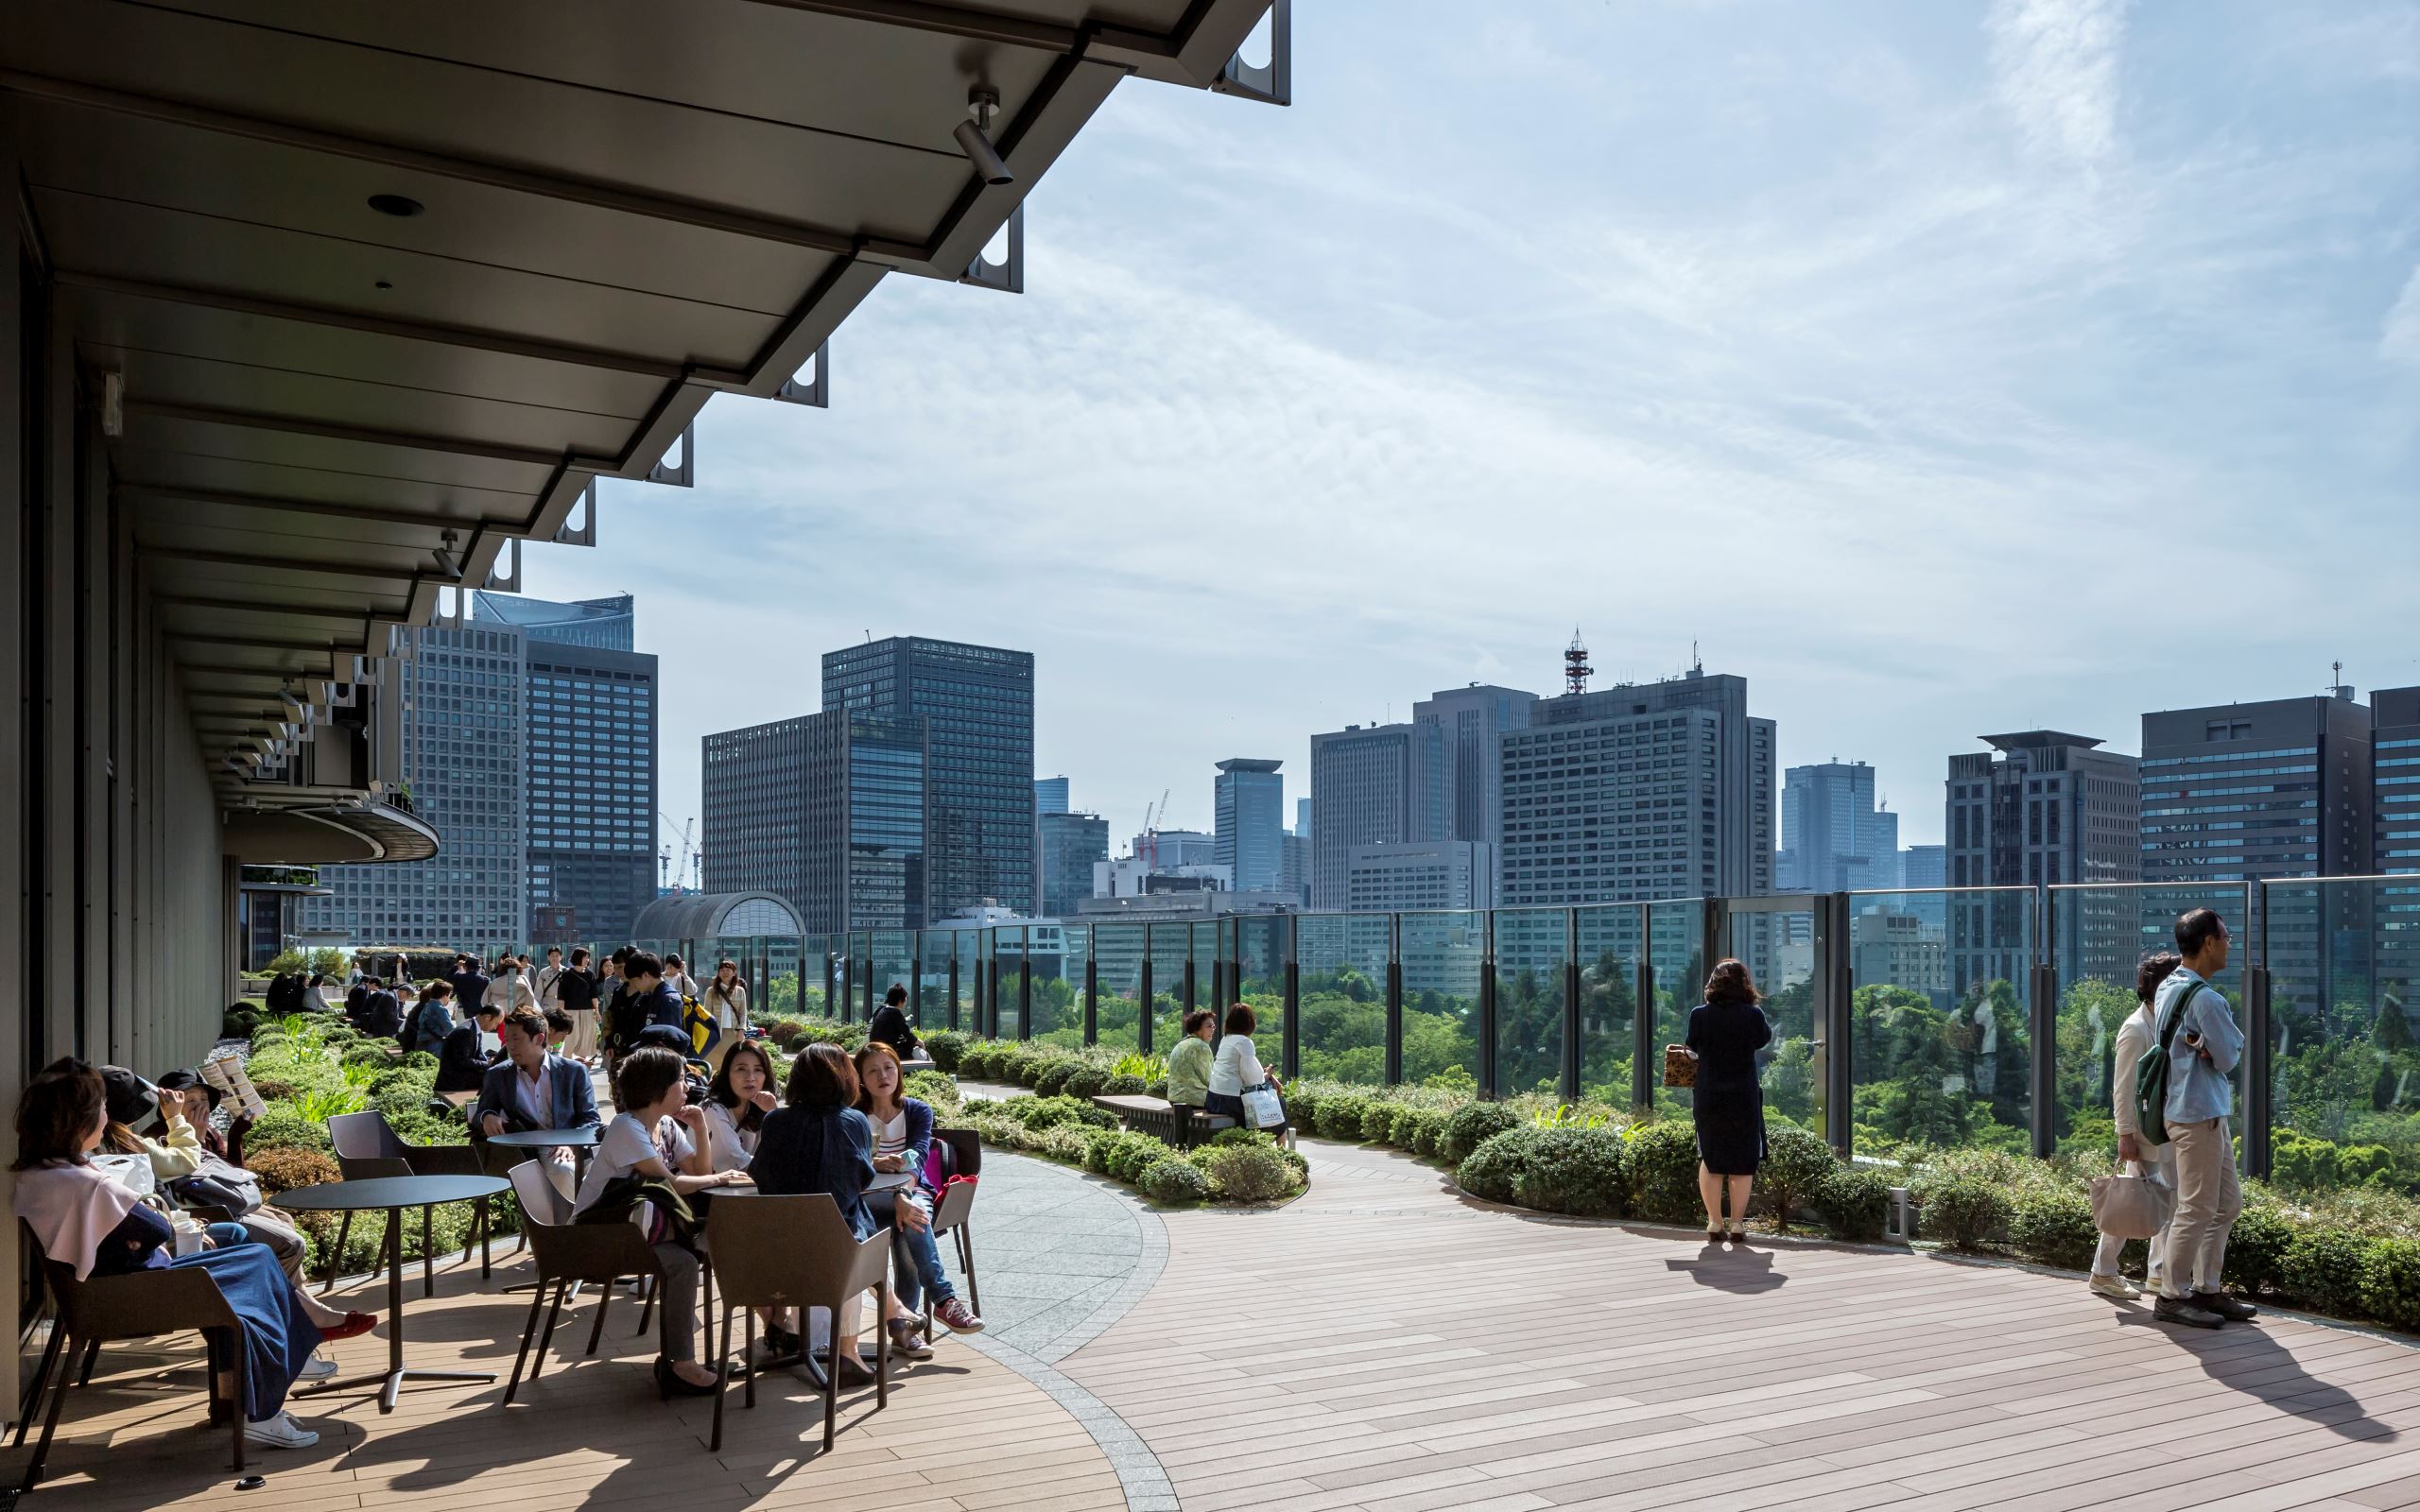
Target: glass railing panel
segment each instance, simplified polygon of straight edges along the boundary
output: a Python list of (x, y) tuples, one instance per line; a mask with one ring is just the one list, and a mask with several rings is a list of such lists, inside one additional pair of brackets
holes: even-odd
[(1581, 972), (1581, 1091), (1583, 1098), (1623, 1108), (1631, 1104), (1639, 948), (1642, 914), (1636, 904), (1578, 908), (1575, 919)]
[(1648, 963), (1654, 990), (1654, 1030), (1651, 1052), (1656, 1061), (1649, 1070), (1656, 1108), (1668, 1115), (1687, 1116), (1692, 1106), (1689, 1090), (1664, 1087), (1661, 1062), (1664, 1047), (1685, 1042), (1687, 1013), (1703, 1000), (1703, 988), (1710, 967), (1703, 951), (1705, 908), (1702, 900), (1682, 900), (1646, 903)]
[(2272, 1181), (2282, 1190), (2308, 1193), (2368, 1185), (2410, 1193), (2420, 1181), (2420, 1046), (2415, 1046), (2411, 1016), (2415, 969), (2420, 969), (2420, 877), (2274, 882), (2263, 887), (2265, 961), (2270, 971)]
[(1188, 946), (1193, 988), (1189, 1009), (1182, 999), (1172, 1016), (1160, 1023), (1155, 1030), (1155, 1049), (1164, 1056), (1182, 1035), (1182, 1020), (1190, 1009), (1206, 1009), (1219, 1015), (1222, 1028), (1226, 1007), (1234, 999), (1233, 988), (1224, 981), (1226, 931), (1224, 919), (1195, 920), (1188, 926)]
[(1852, 1149), (1859, 1156), (1892, 1157), (1911, 1146), (1946, 1149), (1995, 1148), (2020, 1154), (2031, 1148), (2031, 992), (2035, 892), (2029, 888), (1852, 893), (1849, 926)]
[(1571, 913), (1566, 909), (1500, 909), (1493, 915), (1496, 1036), (1495, 1077), (1499, 1097), (1529, 1093), (1559, 1096), (1565, 1039), (1565, 990)]
[(1386, 1067), (1386, 995), (1391, 937), (1388, 915), (1304, 914), (1296, 916), (1301, 1069), (1304, 1075), (1369, 1084), (1384, 1082)]
[(1029, 947), (1033, 970), (1031, 1038), (1071, 1048), (1083, 1044), (1083, 1012), (1082, 994), (1086, 926), (1053, 923), (1031, 925)]
[(877, 1008), (886, 1003), (890, 992), (895, 988), (905, 991), (909, 990), (913, 972), (914, 936), (908, 931), (873, 931), (870, 939), (872, 967), (871, 979), (871, 1004)]
[(1098, 1044), (1132, 1052), (1139, 1044), (1141, 971), (1147, 949), (1146, 925), (1137, 921), (1092, 924), (1090, 934), (1098, 982)]
[[(2174, 952), (2173, 924), (2182, 914), (2202, 906), (2220, 913), (2235, 940), (2230, 965), (2214, 980), (2242, 1022), (2251, 927), (2248, 885), (2238, 883), (2062, 885), (2048, 889), (2048, 955), (2056, 970), (2059, 988), (2054, 1053), (2053, 1135), (2059, 1148), (2100, 1158), (2115, 1152), (2114, 1099), (2132, 1091), (2112, 1087), (2117, 1031), (2136, 1008), (2137, 968), (2151, 955)], [(1953, 908), (1950, 919), (1952, 988), (1972, 989), (1961, 968), (1962, 948), (1980, 937), (1975, 928), (1961, 936), (1960, 911)], [(2235, 1120), (2239, 1134), (2243, 1111), (2239, 1079)]]
[(979, 931), (969, 929), (949, 930), (956, 983), (951, 1002), (952, 1022), (962, 1031), (980, 1036), (985, 1031), (978, 1015), (979, 992), (978, 975), (981, 960)]
[(1023, 1037), (1024, 994), (1030, 988), (1021, 980), (1021, 973), (1028, 963), (1028, 926), (999, 926), (986, 933), (991, 935), (997, 966), (998, 1002), (995, 1017), (997, 1038), (1011, 1040)]
[(1824, 1089), (1816, 1019), (1814, 967), (1814, 915), (1811, 907), (1745, 908), (1736, 903), (1728, 918), (1727, 954), (1744, 962), (1764, 997), (1764, 1008), (1773, 1026), (1773, 1038), (1761, 1062), (1765, 1106), (1769, 1118), (1781, 1118), (1821, 1136), (1825, 1128)]
[(1475, 911), (1403, 913), (1400, 919), (1403, 1031), (1402, 1076), (1406, 1084), (1476, 1091), (1479, 1057), (1479, 991), (1485, 954), (1485, 915)]
[[(1191, 957), (1193, 925), (1188, 921), (1149, 923), (1149, 947), (1151, 965), (1151, 1046), (1153, 1055), (1164, 1057), (1179, 1038), (1187, 992), (1186, 970)], [(1200, 989), (1206, 995), (1208, 984), (1204, 979)], [(1205, 974), (1208, 965), (1206, 958), (1202, 964)]]
[(1229, 946), (1237, 974), (1236, 996), (1254, 1012), (1255, 1027), (1253, 1037), (1256, 1053), (1264, 1065), (1273, 1070), (1281, 1066), (1284, 1033), (1285, 971), (1291, 918), (1285, 916), (1237, 916), (1229, 922)]

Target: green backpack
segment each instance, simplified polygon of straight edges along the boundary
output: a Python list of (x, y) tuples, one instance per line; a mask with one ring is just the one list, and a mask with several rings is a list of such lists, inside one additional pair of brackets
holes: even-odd
[(2161, 1144), (2169, 1142), (2164, 1115), (2169, 1090), (2171, 1059), (2170, 1046), (2195, 994), (2205, 988), (2205, 983), (2194, 980), (2179, 996), (2171, 1014), (2152, 1046), (2146, 1049), (2137, 1066), (2134, 1096), (2138, 1126), (2146, 1142)]

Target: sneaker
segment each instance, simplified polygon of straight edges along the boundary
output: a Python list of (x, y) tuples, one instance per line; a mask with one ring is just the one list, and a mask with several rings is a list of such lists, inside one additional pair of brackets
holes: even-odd
[(314, 1355), (299, 1371), (296, 1378), (298, 1382), (316, 1382), (327, 1380), (337, 1374), (337, 1365), (334, 1360), (321, 1356)]
[(2221, 1315), (2197, 1305), (2193, 1299), (2161, 1297), (2155, 1304), (2153, 1315), (2157, 1321), (2204, 1329), (2219, 1329), (2225, 1320)]
[(983, 1331), (985, 1324), (961, 1299), (953, 1297), (937, 1303), (933, 1312), (937, 1320), (955, 1333), (976, 1333)]
[(282, 1412), (270, 1418), (248, 1423), (245, 1432), (246, 1442), (272, 1449), (299, 1450), (311, 1447), (319, 1443), (319, 1435), (302, 1427), (288, 1414)]
[(2121, 1300), (2135, 1300), (2142, 1295), (2141, 1291), (2121, 1275), (2094, 1273), (2090, 1278), (2088, 1288), (2093, 1295)]
[(891, 1353), (894, 1357), (915, 1360), (930, 1359), (934, 1352), (931, 1345), (923, 1338), (920, 1319), (904, 1317), (889, 1321), (887, 1327)]
[(2193, 1305), (2231, 1321), (2250, 1321), (2258, 1315), (2258, 1308), (2227, 1293), (2194, 1293), (2190, 1299)]

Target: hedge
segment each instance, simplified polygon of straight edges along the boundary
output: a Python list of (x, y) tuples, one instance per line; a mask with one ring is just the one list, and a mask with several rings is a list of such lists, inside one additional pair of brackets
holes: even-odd
[(1079, 1098), (1021, 1096), (968, 1104), (944, 1125), (970, 1127), (987, 1143), (1069, 1162), (1140, 1189), (1159, 1202), (1261, 1202), (1288, 1195), (1307, 1184), (1307, 1163), (1297, 1153), (1278, 1148), (1266, 1133), (1229, 1129), (1206, 1145), (1184, 1152), (1148, 1134), (1116, 1127), (1115, 1117)]

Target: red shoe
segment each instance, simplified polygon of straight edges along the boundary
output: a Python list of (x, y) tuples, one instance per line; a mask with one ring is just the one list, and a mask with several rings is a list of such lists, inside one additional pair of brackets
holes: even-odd
[(984, 1322), (958, 1297), (952, 1297), (935, 1305), (934, 1314), (935, 1317), (955, 1333), (972, 1333), (983, 1332)]
[(347, 1312), (341, 1322), (320, 1329), (323, 1341), (340, 1341), (369, 1333), (374, 1329), (378, 1321), (376, 1314), (356, 1311)]

